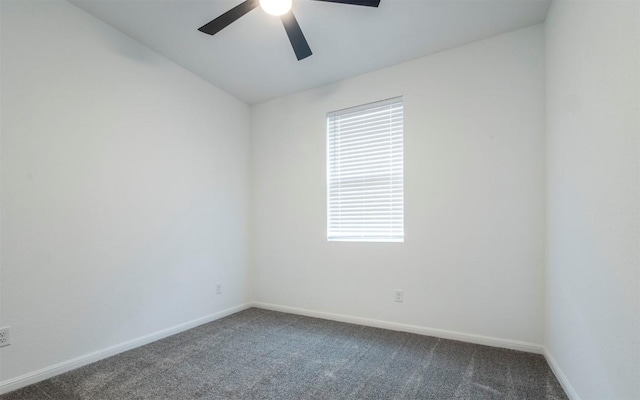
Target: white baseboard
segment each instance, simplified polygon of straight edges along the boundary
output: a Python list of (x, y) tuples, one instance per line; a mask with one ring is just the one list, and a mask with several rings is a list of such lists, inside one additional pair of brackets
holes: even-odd
[(119, 344), (103, 349), (35, 371), (1, 382), (0, 383), (0, 395), (38, 382), (77, 368), (93, 363), (100, 360), (117, 354), (164, 338), (212, 321), (219, 319), (246, 309), (251, 307), (250, 303), (233, 307), (181, 324), (165, 329)]
[(570, 400), (580, 400), (580, 398), (557, 363), (552, 355), (546, 347), (544, 347), (544, 356), (553, 372)]
[(259, 308), (331, 320), (398, 331), (406, 332), (472, 343), (527, 352), (539, 354), (543, 354), (543, 345), (512, 340), (446, 330), (379, 320), (345, 315), (277, 305), (259, 302), (253, 302), (252, 306)]

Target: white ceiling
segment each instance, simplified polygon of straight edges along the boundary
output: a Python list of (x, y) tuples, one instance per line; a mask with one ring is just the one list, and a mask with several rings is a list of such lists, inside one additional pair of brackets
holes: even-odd
[(279, 18), (270, 16), (258, 7), (214, 36), (201, 33), (198, 28), (241, 2), (241, 0), (70, 0), (74, 4), (231, 94), (251, 104), (343, 79), (520, 28), (543, 22), (551, 0), (382, 0), (379, 9), (307, 0), (294, 0), (294, 12), (314, 54), (305, 60), (297, 61)]

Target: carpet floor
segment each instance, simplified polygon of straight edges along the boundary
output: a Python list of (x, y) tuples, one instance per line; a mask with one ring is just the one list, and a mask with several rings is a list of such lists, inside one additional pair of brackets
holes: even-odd
[(10, 393), (0, 396), (0, 400), (47, 399), (61, 400), (140, 399), (168, 400), (213, 399), (429, 399), (437, 400), (506, 399), (558, 400), (567, 398), (543, 357), (539, 355), (313, 318), (252, 308), (147, 345), (120, 354)]

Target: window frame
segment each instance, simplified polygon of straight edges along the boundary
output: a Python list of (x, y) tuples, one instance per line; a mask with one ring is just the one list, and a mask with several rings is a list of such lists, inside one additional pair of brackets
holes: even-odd
[[(364, 242), (403, 243), (405, 240), (404, 217), (404, 132), (404, 96), (397, 96), (390, 98), (329, 112), (326, 115), (326, 130), (325, 134), (326, 142), (326, 236), (328, 242)], [(371, 232), (365, 232), (360, 236), (343, 236), (337, 235), (331, 229), (332, 191), (331, 187), (332, 175), (332, 140), (335, 140), (332, 129), (331, 124), (336, 122), (333, 118), (345, 115), (352, 114), (386, 106), (392, 106), (400, 104), (401, 126), (399, 137), (400, 137), (400, 176), (401, 180), (399, 193), (401, 197), (401, 211), (397, 212), (390, 212), (386, 214), (381, 213), (373, 217), (388, 216), (393, 219), (394, 215), (399, 213), (401, 220), (401, 226), (398, 232), (394, 236), (393, 224), (388, 236), (376, 235)], [(395, 160), (391, 156), (389, 165), (393, 165)], [(392, 185), (394, 178), (389, 178), (390, 185)]]

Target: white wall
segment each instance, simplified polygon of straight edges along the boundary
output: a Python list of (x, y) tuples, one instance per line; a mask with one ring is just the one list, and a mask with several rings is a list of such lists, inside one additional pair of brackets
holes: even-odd
[(636, 1), (557, 1), (552, 4), (546, 23), (548, 194), (548, 246), (546, 346), (580, 399), (608, 399), (631, 400), (640, 398), (640, 178), (639, 172), (640, 120), (640, 3)]
[[(2, 54), (1, 249), (1, 326), (11, 325), (13, 345), (0, 349), (2, 381), (247, 302), (249, 107), (66, 2), (2, 2)], [(224, 294), (215, 296), (215, 282), (223, 282)]]
[[(544, 27), (538, 25), (315, 89), (252, 106), (253, 214), (252, 275), (256, 300), (261, 302), (541, 344), (543, 337), (544, 187)], [(326, 242), (326, 112), (401, 95), (405, 98), (405, 244)], [(405, 303), (394, 303), (393, 290), (405, 290)]]

